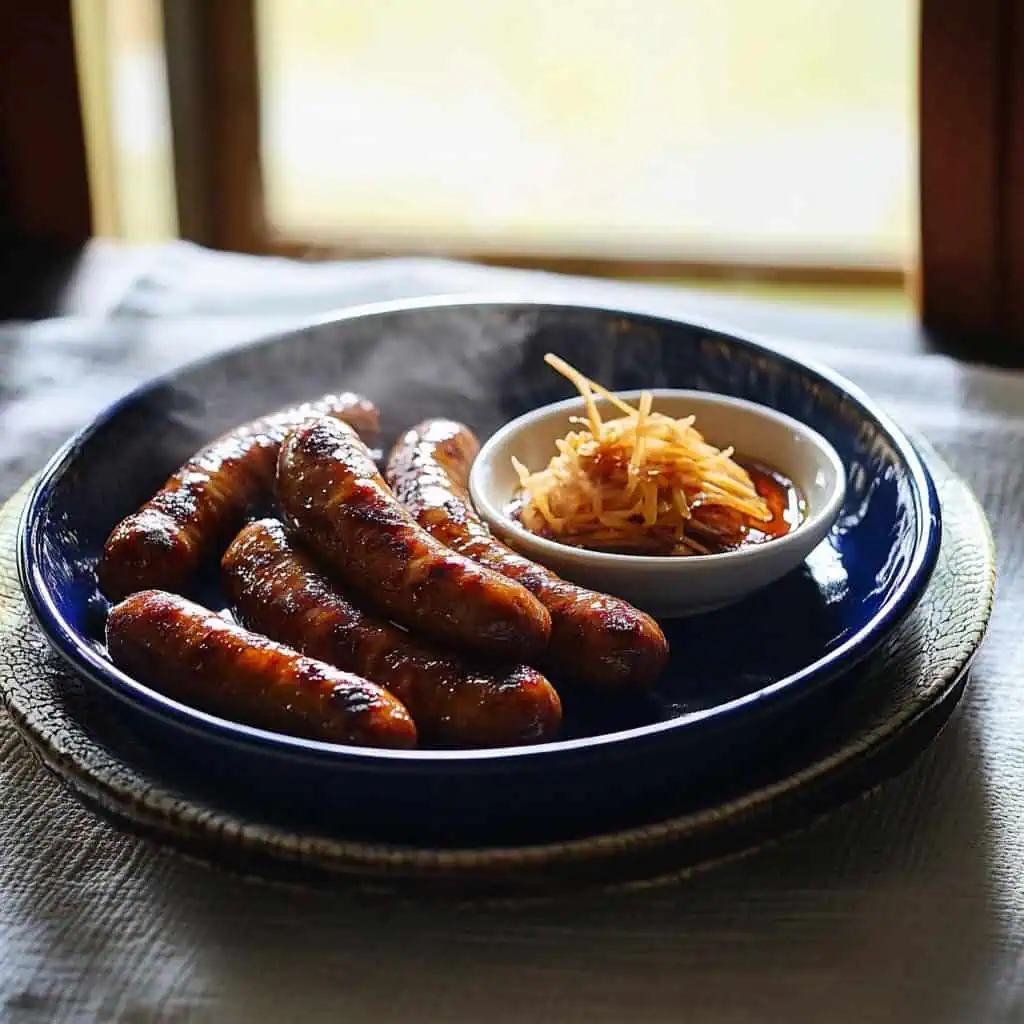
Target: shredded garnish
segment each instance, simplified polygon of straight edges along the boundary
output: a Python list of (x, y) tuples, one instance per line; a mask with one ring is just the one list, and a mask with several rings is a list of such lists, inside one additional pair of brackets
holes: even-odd
[[(708, 443), (694, 426), (694, 416), (676, 419), (652, 410), (653, 394), (644, 390), (636, 408), (591, 380), (551, 352), (544, 360), (574, 384), (584, 400), (585, 416), (571, 419), (574, 429), (556, 443), (557, 452), (543, 470), (532, 473), (515, 458), (512, 462), (522, 484), (522, 501), (517, 514), (530, 531), (576, 546), (633, 553), (701, 554), (740, 542), (749, 527), (772, 520), (772, 513), (745, 469), (733, 459), (733, 448), (719, 449)], [(611, 405), (621, 416), (603, 420), (594, 396)]]

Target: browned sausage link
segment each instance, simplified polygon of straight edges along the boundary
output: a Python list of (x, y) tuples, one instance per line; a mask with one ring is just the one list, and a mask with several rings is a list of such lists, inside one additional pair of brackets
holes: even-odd
[(277, 496), (290, 524), (340, 581), (398, 622), (430, 638), (512, 661), (527, 661), (545, 648), (550, 631), (550, 617), (542, 605), (525, 588), (445, 547), (418, 526), (381, 477), (368, 450), (351, 428), (334, 419), (311, 420), (289, 434), (282, 446), (278, 465)]
[(552, 737), (560, 724), (561, 708), (557, 692), (539, 672), (526, 666), (483, 670), (459, 656), (436, 649), (390, 623), (362, 611), (339, 592), (274, 519), (248, 523), (228, 549), (222, 561), (223, 577), (236, 617), (249, 628), (345, 670), (355, 672), (385, 686), (406, 705), (416, 723), (421, 742), (440, 746), (485, 747), (537, 742)]
[(149, 589), (135, 594), (113, 608), (107, 623), (107, 647), (114, 664), (138, 680), (183, 703), (262, 728), (326, 741), (405, 749), (416, 745), (416, 729), (410, 714), (397, 698), (377, 684), (313, 659), (259, 635), (177, 595)]
[(667, 641), (656, 621), (621, 599), (590, 591), (565, 580), (498, 541), (475, 512), (467, 491), (468, 473), (480, 444), (468, 427), (450, 420), (435, 418), (412, 429), (396, 444), (388, 460), (387, 475), (396, 495), (425, 529), (447, 546), (523, 584), (548, 608), (553, 623), (548, 655), (551, 663), (579, 681), (606, 688), (643, 687), (654, 683), (663, 667), (668, 653)]
[(155, 588), (177, 591), (185, 587), (205, 558), (220, 553), (242, 523), (247, 508), (263, 493), (272, 491), (280, 443), (288, 431), (311, 416), (331, 415), (347, 421), (362, 435), (372, 440), (378, 429), (378, 412), (371, 402), (353, 393), (343, 393), (278, 411), (233, 430), (201, 449), (165, 483), (153, 498), (116, 526), (107, 541), (97, 570), (102, 591), (115, 601), (137, 590)]

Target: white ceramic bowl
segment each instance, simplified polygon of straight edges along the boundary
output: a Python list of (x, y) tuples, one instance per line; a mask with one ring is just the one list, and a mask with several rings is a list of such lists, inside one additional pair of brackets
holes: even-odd
[[(689, 615), (730, 604), (771, 583), (797, 568), (828, 534), (843, 503), (846, 471), (834, 448), (814, 430), (767, 407), (736, 398), (693, 390), (654, 389), (653, 410), (677, 417), (696, 415), (695, 427), (716, 447), (732, 446), (740, 456), (776, 469), (791, 479), (807, 503), (804, 521), (789, 534), (762, 544), (719, 554), (690, 557), (665, 557), (594, 552), (538, 537), (525, 529), (504, 510), (520, 484), (511, 462), (513, 455), (533, 472), (545, 467), (555, 451), (555, 440), (570, 431), (569, 416), (582, 414), (583, 400), (571, 399), (537, 409), (506, 424), (484, 444), (474, 464), (469, 481), (471, 495), (480, 514), (500, 538), (525, 555), (545, 565), (563, 577), (590, 588), (619, 596), (655, 615), (668, 618)], [(641, 392), (621, 392), (622, 397), (635, 404)], [(599, 400), (602, 414), (617, 415)]]

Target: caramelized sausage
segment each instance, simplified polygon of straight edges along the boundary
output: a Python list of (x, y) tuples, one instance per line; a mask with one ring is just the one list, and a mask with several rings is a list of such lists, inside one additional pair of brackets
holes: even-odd
[(106, 626), (108, 652), (115, 666), (178, 701), (262, 728), (332, 742), (392, 748), (408, 748), (416, 746), (416, 728), (407, 710), (392, 694), (368, 680), (299, 654), (290, 648), (250, 632), (224, 618), (177, 595), (153, 590), (138, 592), (113, 608)]
[(667, 659), (668, 645), (662, 630), (652, 618), (621, 599), (593, 592), (569, 582), (499, 542), (474, 510), (467, 489), (468, 473), (480, 446), (474, 434), (462, 424), (444, 419), (428, 420), (407, 432), (394, 448), (388, 462), (387, 477), (395, 493), (423, 528), (448, 547), (521, 583), (543, 603), (551, 615), (552, 631), (548, 654), (551, 663), (571, 677), (601, 688), (643, 687), (653, 684)]
[(528, 666), (485, 670), (456, 655), (434, 648), (387, 621), (364, 612), (334, 588), (305, 552), (289, 539), (281, 523), (268, 519), (248, 524), (229, 547), (222, 560), (223, 578), (236, 618), (248, 628), (286, 644), (307, 655), (369, 678), (385, 687), (403, 702), (415, 720), (421, 742), (442, 746), (485, 747), (537, 742), (553, 736), (560, 722), (561, 708), (557, 693), (542, 675)]
[(326, 396), (317, 401), (287, 408), (238, 427), (204, 447), (171, 476), (156, 495), (115, 527), (106, 543), (98, 568), (100, 588), (114, 601), (138, 590), (155, 588), (176, 591), (183, 589), (205, 559), (222, 551), (242, 523), (247, 508), (263, 493), (272, 491), (279, 445), (288, 431), (311, 416), (333, 415), (350, 423), (363, 437), (377, 434), (378, 414), (373, 404), (353, 393)]
[(527, 661), (544, 649), (550, 632), (550, 618), (545, 608), (522, 586), (450, 550), (419, 527), (382, 479), (366, 447), (350, 427), (334, 419), (310, 420), (289, 434), (280, 448), (276, 494), (290, 526), (344, 585), (403, 625), (433, 640), (514, 662)]

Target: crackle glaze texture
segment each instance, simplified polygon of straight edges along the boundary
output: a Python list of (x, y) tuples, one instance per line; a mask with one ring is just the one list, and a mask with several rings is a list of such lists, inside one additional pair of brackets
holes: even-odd
[(117, 713), (109, 700), (69, 671), (43, 640), (21, 595), (10, 551), (28, 488), (23, 488), (0, 513), (0, 632), (0, 695), (37, 758), (60, 776), (79, 798), (132, 830), (243, 871), (286, 880), (344, 879), (381, 888), (428, 885), (433, 893), (537, 894), (676, 874), (774, 837), (869, 789), (900, 768), (942, 727), (962, 692), (966, 669), (982, 638), (991, 609), (994, 574), (993, 553), (985, 517), (964, 484), (935, 456), (929, 460), (937, 477), (947, 525), (935, 575), (920, 604), (867, 663), (836, 702), (828, 724), (751, 774), (742, 774), (667, 804), (653, 820), (564, 843), (460, 849), (357, 842), (343, 830), (295, 824), (215, 796), (174, 758), (154, 749), (134, 722)]

